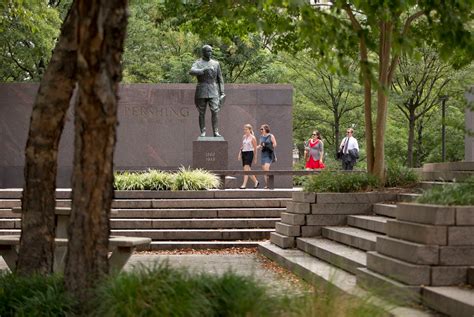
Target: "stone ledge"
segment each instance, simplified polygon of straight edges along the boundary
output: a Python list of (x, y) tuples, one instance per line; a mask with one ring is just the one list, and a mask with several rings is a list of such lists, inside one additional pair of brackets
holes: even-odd
[(439, 263), (439, 247), (434, 245), (428, 245), (420, 244), (398, 239), (396, 239), (384, 236), (377, 237), (376, 247), (376, 251), (381, 254), (385, 255), (414, 264), (422, 264), (426, 265)]
[(275, 226), (277, 234), (278, 233), (286, 236), (293, 237), (300, 236), (301, 232), (300, 231), (300, 226), (294, 226), (277, 222)]
[(282, 235), (278, 233), (274, 232), (273, 231), (270, 235), (270, 242), (284, 249), (290, 248), (294, 248), (295, 246), (295, 238)]
[(286, 211), (289, 213), (308, 214), (311, 212), (310, 203), (302, 203), (290, 201), (289, 200), (286, 204)]
[(330, 215), (338, 214), (342, 214), (346, 215), (351, 214), (369, 214), (372, 210), (372, 204), (366, 203), (317, 203), (315, 204), (311, 204), (311, 214), (332, 214)]
[(316, 201), (316, 194), (311, 192), (293, 192), (292, 195), (292, 201), (296, 202), (309, 203), (315, 203)]
[(396, 216), (397, 220), (411, 222), (433, 225), (454, 225), (455, 223), (456, 208), (454, 207), (435, 205), (426, 204), (410, 203), (398, 203), (397, 206)]
[(454, 227), (448, 227), (448, 245), (465, 246), (473, 246), (474, 248), (474, 226), (456, 226)]
[(445, 265), (464, 265), (468, 266), (474, 264), (474, 246), (456, 246), (454, 247), (450, 246), (445, 247), (440, 247), (440, 264)]
[(386, 229), (387, 235), (391, 237), (410, 241), (422, 244), (431, 245), (447, 245), (447, 227), (443, 226), (435, 226), (406, 222), (395, 220), (388, 220), (386, 224)]
[(384, 275), (408, 285), (429, 285), (431, 281), (430, 278), (430, 266), (417, 265), (385, 256), (373, 251), (367, 252), (367, 268), (371, 270)]

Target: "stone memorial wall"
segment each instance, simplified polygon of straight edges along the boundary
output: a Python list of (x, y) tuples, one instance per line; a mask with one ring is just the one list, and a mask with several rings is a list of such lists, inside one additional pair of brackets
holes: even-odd
[[(195, 84), (124, 84), (120, 88), (119, 121), (114, 162), (116, 170), (139, 170), (151, 168), (172, 170), (181, 167), (192, 166), (192, 144), (199, 136), (198, 113), (194, 105)], [(250, 122), (259, 137), (258, 129), (261, 124), (268, 123), (279, 144), (276, 150), (278, 160), (271, 169), (292, 169), (292, 95), (293, 89), (291, 85), (227, 84), (226, 89), (227, 100), (219, 115), (220, 132), (228, 143), (228, 169), (242, 169), (242, 164), (237, 159), (243, 133), (243, 125)], [(23, 183), (24, 152), (28, 131), (32, 107), (38, 84), (0, 84), (0, 188), (21, 187)], [(72, 168), (73, 148), (73, 110), (71, 106), (60, 145), (58, 176), (57, 183), (58, 187), (69, 187)], [(274, 180), (277, 187), (291, 187), (291, 177), (279, 177)], [(211, 127), (209, 110), (206, 119), (207, 127)], [(259, 163), (254, 169), (261, 169)]]

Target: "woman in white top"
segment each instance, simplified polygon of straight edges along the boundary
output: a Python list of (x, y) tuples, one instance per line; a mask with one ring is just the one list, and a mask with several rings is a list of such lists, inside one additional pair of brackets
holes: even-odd
[(358, 157), (359, 149), (358, 142), (353, 136), (354, 129), (348, 128), (346, 132), (347, 136), (341, 142), (339, 150), (342, 154), (342, 166), (343, 170), (352, 170), (355, 163)]
[[(252, 163), (256, 163), (257, 157), (257, 144), (256, 139), (253, 132), (252, 126), (249, 124), (244, 124), (244, 134), (242, 140), (242, 145), (239, 152), (238, 156), (238, 160), (242, 160), (243, 167), (244, 171), (250, 171)], [(249, 176), (245, 174), (243, 178), (243, 183), (240, 189), (245, 189), (246, 187)], [(254, 174), (250, 176), (254, 183), (254, 188), (256, 188), (260, 185)]]

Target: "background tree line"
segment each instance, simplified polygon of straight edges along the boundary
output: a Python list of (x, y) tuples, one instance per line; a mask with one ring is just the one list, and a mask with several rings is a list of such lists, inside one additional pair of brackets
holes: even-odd
[[(319, 129), (324, 137), (329, 156), (333, 156), (338, 144), (344, 135), (339, 132), (353, 125), (362, 148), (362, 158), (365, 158), (364, 86), (360, 79), (360, 64), (354, 38), (346, 40), (343, 56), (331, 56), (332, 63), (325, 62), (312, 43), (306, 43), (304, 50), (298, 47), (305, 38), (296, 32), (283, 36), (278, 33), (278, 27), (268, 32), (251, 32), (243, 35), (235, 30), (240, 26), (222, 22), (211, 33), (197, 32), (193, 21), (185, 23), (182, 16), (170, 14), (163, 8), (162, 1), (131, 1), (129, 22), (123, 61), (123, 81), (129, 83), (188, 83), (194, 81), (188, 73), (189, 67), (198, 56), (202, 43), (209, 43), (215, 47), (215, 58), (221, 61), (226, 82), (232, 83), (290, 83), (295, 87), (294, 110), (294, 144), (300, 148), (313, 129)], [(461, 56), (453, 51), (452, 58), (441, 60), (439, 49), (441, 44), (429, 34), (426, 22), (413, 24), (411, 32), (416, 43), (409, 54), (401, 54), (398, 68), (390, 85), (389, 112), (387, 119), (385, 155), (387, 161), (417, 167), (426, 162), (441, 161), (441, 97), (448, 96), (445, 123), (447, 127), (447, 161), (463, 160), (464, 116), (464, 105), (463, 94), (466, 87), (474, 82), (473, 65), (468, 56)], [(42, 2), (25, 2), (9, 1), (1, 3), (0, 32), (0, 81), (7, 82), (39, 81), (50, 58), (52, 49), (58, 36), (60, 26), (72, 1), (68, 0), (56, 1), (51, 0)], [(431, 38), (427, 43), (420, 44), (419, 38)], [(339, 59), (343, 59), (348, 66), (341, 68)], [(195, 8), (185, 7), (190, 15)], [(328, 30), (316, 31), (331, 36)], [(299, 35), (299, 39), (288, 43), (292, 38)], [(377, 54), (371, 53), (368, 57), (377, 58)], [(278, 26), (283, 21), (272, 21)], [(341, 35), (335, 30), (333, 36)], [(377, 113), (373, 108), (372, 115)]]

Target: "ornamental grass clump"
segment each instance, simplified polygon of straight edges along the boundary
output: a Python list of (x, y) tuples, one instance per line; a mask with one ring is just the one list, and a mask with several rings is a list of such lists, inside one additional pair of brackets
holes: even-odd
[(64, 284), (62, 277), (56, 275), (50, 276), (44, 276), (36, 275), (25, 277), (19, 276), (4, 271), (0, 273), (0, 316), (68, 316), (72, 315), (74, 305), (76, 304), (74, 300), (65, 293)]
[(317, 175), (312, 176), (305, 182), (303, 187), (306, 192), (353, 192), (370, 191), (377, 187), (378, 185), (377, 179), (373, 176), (366, 173), (352, 172), (323, 171)]
[(109, 279), (98, 289), (95, 302), (92, 306), (94, 310), (92, 316), (206, 316), (278, 316), (282, 307), (280, 298), (269, 294), (266, 288), (257, 281), (250, 277), (241, 276), (230, 272), (220, 275), (204, 273), (196, 274), (191, 274), (183, 269), (171, 268), (166, 262), (152, 268), (140, 267), (131, 272), (123, 272), (116, 276)]
[(424, 192), (415, 202), (428, 204), (449, 205), (458, 205), (462, 206), (469, 205), (474, 206), (474, 176), (468, 179), (462, 183), (452, 183), (454, 184), (447, 183), (440, 187), (434, 187)]
[(201, 169), (193, 169), (195, 170), (187, 169), (182, 167), (174, 176), (174, 181), (172, 186), (172, 190), (199, 190), (212, 189), (219, 188), (220, 184), (219, 177), (213, 174)]
[(150, 170), (143, 172), (123, 172), (114, 174), (114, 189), (119, 190), (202, 190), (218, 188), (220, 185), (220, 180), (216, 175), (201, 169), (196, 169), (194, 170), (182, 168), (177, 173), (155, 170)]

